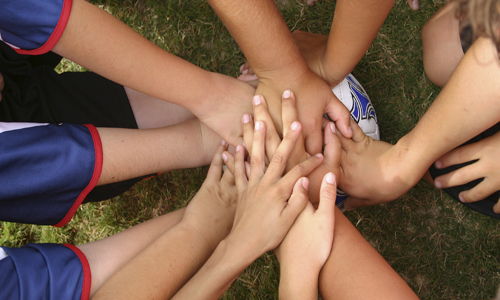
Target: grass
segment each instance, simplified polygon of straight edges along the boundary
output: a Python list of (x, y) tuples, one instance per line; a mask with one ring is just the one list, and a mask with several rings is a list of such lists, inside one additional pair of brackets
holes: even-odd
[[(364, 208), (345, 214), (364, 236), (408, 283), (422, 299), (491, 299), (500, 285), (500, 222), (474, 212), (457, 203), (444, 193), (421, 182), (400, 199), (388, 204)], [(392, 143), (411, 130), (440, 91), (426, 78), (422, 64), (422, 47), (420, 31), (428, 18), (444, 3), (422, 0), (420, 12), (412, 12), (404, 0), (398, 0), (374, 42), (353, 73), (368, 92), (377, 111), (382, 139)], [(244, 56), (206, 1), (154, 0), (100, 0), (94, 2), (120, 19), (160, 47), (205, 69), (233, 76), (237, 76), (239, 67), (244, 61)], [(68, 226), (59, 229), (48, 227), (7, 223), (1, 223), (0, 245), (17, 246), (30, 242), (83, 243), (103, 238), (151, 218), (186, 205), (204, 180), (207, 167), (171, 172), (138, 184), (122, 196), (105, 202), (83, 205)], [(245, 271), (224, 295), (222, 299), (277, 299), (279, 268), (273, 254), (265, 254)], [(313, 8), (298, 0), (279, 0), (278, 4), (289, 27), (317, 33), (328, 34), (335, 5), (335, 1), (321, 0)], [(79, 67), (66, 60), (58, 67), (59, 71), (80, 71)]]

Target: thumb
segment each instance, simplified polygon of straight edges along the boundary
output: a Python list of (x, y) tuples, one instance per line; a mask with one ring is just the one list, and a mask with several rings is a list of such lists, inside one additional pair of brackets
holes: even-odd
[(320, 191), (320, 201), (318, 209), (319, 212), (329, 214), (333, 214), (335, 206), (336, 198), (336, 192), (337, 184), (335, 175), (331, 171), (324, 176)]
[(288, 201), (288, 203), (284, 211), (284, 213), (289, 220), (291, 221), (289, 225), (291, 226), (297, 217), (302, 211), (306, 206), (309, 200), (307, 194), (308, 189), (309, 185), (309, 181), (307, 177), (300, 177), (294, 185), (292, 193)]

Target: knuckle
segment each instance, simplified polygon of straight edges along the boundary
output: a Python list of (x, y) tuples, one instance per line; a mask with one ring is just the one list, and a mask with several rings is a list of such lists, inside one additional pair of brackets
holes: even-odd
[(284, 159), (284, 157), (282, 153), (278, 152), (276, 152), (272, 158), (271, 162), (272, 164), (276, 164), (281, 165), (283, 163)]
[(321, 197), (329, 199), (334, 199), (336, 196), (336, 192), (332, 189), (329, 189), (321, 191)]
[(301, 176), (306, 174), (306, 168), (304, 164), (297, 164), (292, 170), (293, 174), (296, 175)]

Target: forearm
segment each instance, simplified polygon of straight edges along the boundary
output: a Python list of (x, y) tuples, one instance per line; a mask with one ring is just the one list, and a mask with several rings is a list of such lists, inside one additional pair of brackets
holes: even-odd
[(104, 239), (78, 246), (78, 247), (85, 255), (90, 265), (92, 277), (92, 282), (90, 296), (91, 298), (101, 287), (106, 280), (131, 260), (162, 235), (176, 225), (182, 218), (185, 208), (178, 210), (147, 221)]
[(201, 100), (207, 98), (207, 91), (215, 85), (212, 74), (194, 65), (163, 50), (152, 43), (105, 11), (82, 0), (74, 0), (72, 12), (65, 30), (53, 51), (115, 82), (154, 97), (180, 105), (192, 111)]
[(273, 1), (269, 0), (237, 1), (229, 0), (208, 0), (215, 11), (224, 23), (237, 42), (259, 78), (264, 78), (274, 76), (286, 76), (290, 75), (289, 70), (293, 70), (296, 75), (308, 67), (302, 58), (298, 49), (294, 42), (290, 32)]
[(233, 248), (227, 240), (223, 240), (218, 246), (206, 263), (203, 266), (177, 294), (172, 299), (219, 299), (224, 292), (246, 267), (248, 267), (258, 256), (254, 257), (245, 255), (245, 250), (237, 251), (243, 247), (234, 246)]
[(120, 181), (140, 176), (177, 169), (195, 167), (208, 164), (218, 142), (213, 143), (213, 149), (203, 149), (203, 139), (199, 120), (195, 119), (179, 124), (163, 128), (139, 130), (133, 129), (109, 128), (98, 128), (103, 150), (103, 163), (101, 176), (98, 182), (99, 185)]
[(335, 212), (335, 227), (333, 248), (328, 259), (320, 273), (319, 280), (319, 290), (323, 299), (334, 299), (338, 300), (346, 299), (350, 300), (361, 299), (379, 299), (383, 300), (396, 299), (419, 299), (406, 283), (383, 258), (363, 237), (342, 213), (336, 207)]
[(293, 270), (282, 265), (281, 264), (280, 269), (279, 298), (288, 300), (299, 299), (303, 300), (312, 299), (318, 299), (318, 284), (319, 270), (312, 270), (307, 266), (299, 270), (297, 269)]
[(212, 249), (209, 244), (204, 242), (206, 238), (196, 230), (182, 222), (164, 234), (105, 282), (93, 299), (169, 299), (196, 271), (206, 260), (210, 256)]
[(500, 77), (500, 66), (493, 46), (488, 39), (480, 38), (473, 45), (464, 57), (445, 87), (412, 131), (405, 136), (397, 143), (394, 157), (401, 157), (407, 168), (419, 176), (423, 175), (429, 166), (439, 157), (492, 126), (499, 121), (500, 109), (500, 87), (497, 82)]
[(351, 72), (366, 52), (373, 41), (392, 7), (394, 0), (344, 0), (337, 2), (334, 16), (323, 60), (323, 66), (326, 77), (329, 79), (331, 85), (336, 85)]

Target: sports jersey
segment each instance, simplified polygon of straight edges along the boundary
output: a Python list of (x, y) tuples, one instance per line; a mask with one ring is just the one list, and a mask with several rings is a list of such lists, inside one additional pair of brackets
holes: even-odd
[(92, 125), (83, 125), (63, 124), (59, 125), (28, 123), (12, 123), (0, 122), (0, 181), (2, 185), (0, 192), (0, 220), (5, 221), (47, 225), (63, 226), (70, 220), (86, 196), (95, 186), (99, 179), (102, 168), (102, 148), (100, 138), (96, 128)]
[(66, 299), (85, 300), (89, 299), (91, 283), (91, 274), (88, 262), (84, 254), (77, 247), (70, 245), (46, 244), (29, 244), (19, 248), (0, 247), (0, 299), (12, 299), (27, 300), (42, 299), (55, 300)]
[(39, 55), (50, 51), (56, 44), (64, 31), (70, 16), (72, 4), (72, 0), (2, 0), (0, 12), (0, 39), (8, 44), (20, 54)]

